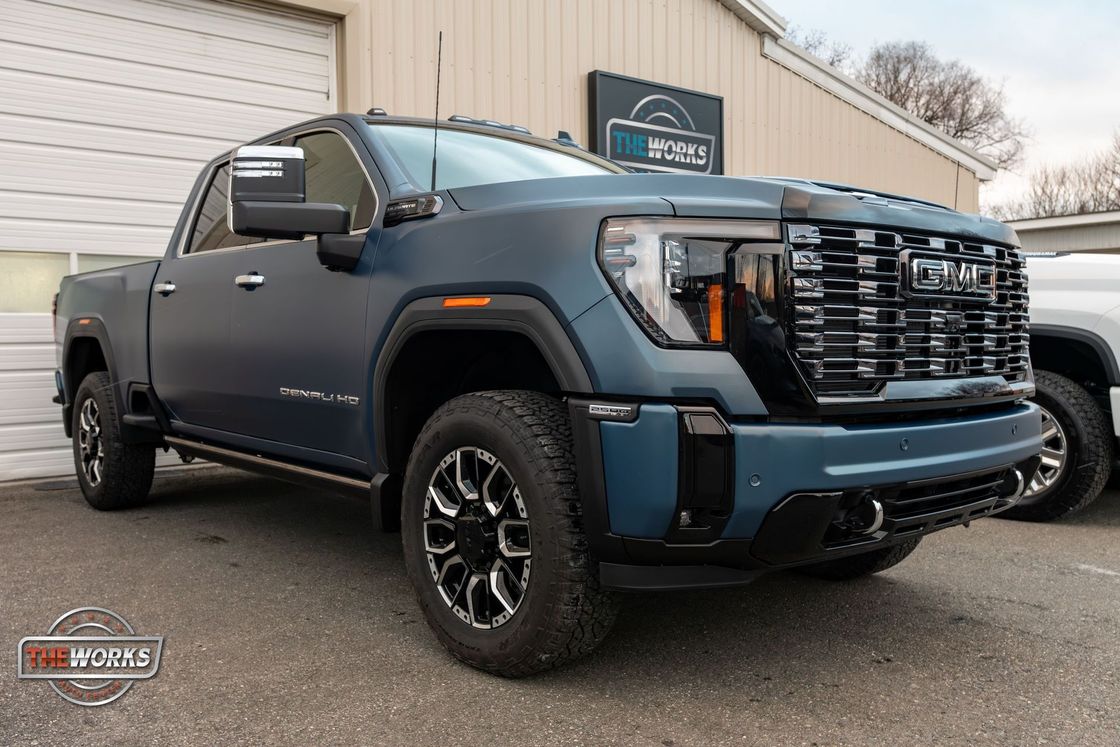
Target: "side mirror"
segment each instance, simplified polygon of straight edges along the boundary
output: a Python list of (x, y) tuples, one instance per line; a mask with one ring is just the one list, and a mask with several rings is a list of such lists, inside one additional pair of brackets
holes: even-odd
[(303, 150), (297, 147), (273, 146), (243, 146), (237, 150), (231, 165), (230, 175), (228, 217), (230, 230), (237, 234), (255, 237), (283, 239), (302, 239), (305, 235), (348, 234), (350, 229), (350, 213), (345, 206), (334, 204), (305, 202), (305, 167)]

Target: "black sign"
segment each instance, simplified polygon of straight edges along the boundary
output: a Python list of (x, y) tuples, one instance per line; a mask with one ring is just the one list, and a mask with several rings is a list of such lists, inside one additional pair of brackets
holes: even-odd
[(723, 174), (723, 101), (721, 97), (600, 71), (592, 71), (589, 76), (591, 150), (632, 168), (642, 171), (712, 174)]

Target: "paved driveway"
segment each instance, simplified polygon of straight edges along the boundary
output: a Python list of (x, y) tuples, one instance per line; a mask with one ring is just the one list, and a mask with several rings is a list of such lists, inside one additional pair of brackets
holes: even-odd
[[(99, 513), (87, 508), (76, 488), (56, 485), (0, 485), (0, 649), (0, 744), (302, 743), (549, 744), (1031, 744), (1114, 745), (1120, 743), (1120, 493), (1111, 492), (1074, 520), (1042, 526), (992, 519), (932, 536), (907, 562), (880, 577), (836, 585), (782, 573), (733, 591), (629, 596), (616, 630), (597, 655), (561, 671), (524, 681), (505, 681), (464, 667), (445, 654), (422, 620), (404, 575), (398, 537), (373, 535), (364, 503), (219, 468), (200, 468), (158, 478), (152, 505), (127, 512)], [(110, 705), (86, 709), (62, 701), (45, 683), (15, 680), (15, 648), (21, 636), (43, 633), (59, 614), (89, 604), (121, 613), (141, 633), (167, 636), (161, 672)]]

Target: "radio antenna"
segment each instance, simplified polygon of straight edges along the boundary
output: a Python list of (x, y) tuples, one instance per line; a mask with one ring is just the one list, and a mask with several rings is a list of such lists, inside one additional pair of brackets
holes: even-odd
[(439, 109), (439, 100), (440, 76), (442, 57), (442, 31), (440, 31), (438, 36), (437, 55), (437, 76), (435, 94), (435, 112), (433, 132), (433, 152), (431, 182), (431, 191), (436, 191), (437, 161), (438, 135), (439, 123), (438, 115)]

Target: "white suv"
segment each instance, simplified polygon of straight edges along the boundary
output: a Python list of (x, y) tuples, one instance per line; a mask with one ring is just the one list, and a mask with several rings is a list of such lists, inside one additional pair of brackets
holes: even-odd
[(1037, 384), (1036, 403), (1043, 409), (1043, 464), (1018, 506), (1002, 514), (1011, 518), (1048, 521), (1084, 508), (1101, 493), (1114, 466), (1120, 422), (1120, 256), (1081, 253), (1028, 257), (1027, 268), (1030, 286), (1030, 351)]

